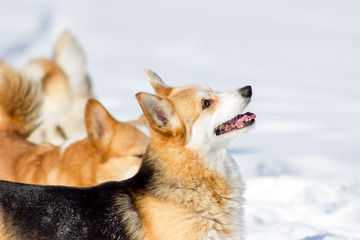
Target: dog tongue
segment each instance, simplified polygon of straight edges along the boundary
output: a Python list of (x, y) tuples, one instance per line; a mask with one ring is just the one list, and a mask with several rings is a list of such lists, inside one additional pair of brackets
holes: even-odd
[(239, 128), (243, 127), (245, 122), (248, 121), (252, 120), (256, 118), (256, 115), (252, 113), (248, 112), (247, 113), (240, 115), (236, 118), (235, 119), (235, 123), (237, 128)]
[(248, 112), (244, 114), (241, 114), (226, 122), (220, 125), (215, 131), (216, 134), (219, 135), (226, 133), (234, 129), (240, 129), (248, 125), (247, 124), (247, 123), (251, 123), (252, 120), (256, 118), (256, 115), (252, 113)]

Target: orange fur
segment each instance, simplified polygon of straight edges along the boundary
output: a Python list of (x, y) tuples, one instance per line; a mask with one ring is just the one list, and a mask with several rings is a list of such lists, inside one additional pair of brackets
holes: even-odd
[(206, 233), (206, 229), (202, 229), (197, 227), (202, 220), (200, 216), (197, 216), (195, 212), (190, 209), (185, 208), (179, 204), (170, 202), (165, 202), (153, 197), (147, 197), (139, 202), (140, 213), (143, 219), (142, 223), (145, 234), (145, 239), (149, 239), (153, 240), (157, 239), (178, 240), (184, 240), (182, 239), (193, 240), (202, 239)]
[[(44, 144), (35, 147), (15, 160), (15, 179), (5, 179), (8, 180), (36, 184), (77, 186), (82, 187), (93, 186), (108, 181), (118, 181), (129, 178), (135, 174), (140, 166), (143, 154), (149, 139), (134, 126), (128, 123), (119, 122), (114, 119), (106, 112), (101, 112), (107, 116), (102, 116), (95, 120), (104, 135), (94, 136), (91, 124), (88, 128), (89, 136), (83, 140), (75, 142), (62, 151), (60, 147)], [(95, 108), (101, 107), (95, 100), (91, 100), (88, 104), (87, 113), (95, 104)], [(98, 108), (93, 115), (87, 117), (90, 118), (100, 113)], [(94, 130), (99, 132), (99, 129)], [(105, 109), (99, 110), (104, 111)]]
[[(6, 99), (11, 97), (18, 86), (17, 82), (24, 81), (24, 88), (32, 89), (32, 84), (19, 78), (15, 71), (5, 65), (0, 65), (0, 71), (2, 71), (1, 83), (13, 82), (8, 89), (0, 88), (1, 97), (0, 106), (0, 119), (2, 123), (0, 131), (0, 179), (26, 183), (49, 185), (63, 185), (84, 187), (91, 186), (107, 181), (122, 180), (130, 177), (136, 173), (139, 167), (148, 142), (148, 137), (137, 128), (135, 124), (147, 124), (141, 119), (131, 122), (119, 122), (114, 119), (99, 102), (93, 99), (89, 100), (86, 108), (85, 121), (88, 137), (82, 140), (73, 143), (65, 148), (46, 143), (39, 145), (28, 142), (24, 136), (27, 132), (21, 126), (33, 125), (30, 116), (36, 114), (39, 109), (33, 109), (28, 107), (32, 101), (36, 101), (36, 93), (27, 98), (26, 91), (21, 91), (18, 95), (17, 108), (8, 107)], [(11, 113), (23, 113), (29, 108), (28, 114), (23, 116)], [(11, 86), (15, 86), (14, 92)], [(20, 96), (24, 92), (24, 97)]]
[(0, 109), (0, 132), (9, 131), (15, 131), (21, 135), (26, 136), (31, 133), (38, 123), (37, 120), (39, 114), (38, 110), (41, 104), (41, 99), (38, 94), (39, 90), (37, 84), (31, 84), (19, 75), (17, 74), (15, 70), (3, 62), (0, 62), (0, 90), (1, 88), (0, 100), (1, 104)]

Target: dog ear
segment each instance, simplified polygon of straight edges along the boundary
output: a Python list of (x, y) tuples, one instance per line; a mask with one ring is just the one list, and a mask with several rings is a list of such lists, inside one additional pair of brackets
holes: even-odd
[(181, 124), (180, 120), (174, 109), (173, 103), (169, 99), (159, 96), (141, 92), (135, 95), (142, 109), (144, 114), (148, 121), (151, 128), (160, 133), (168, 135), (176, 135), (179, 128)]
[(54, 61), (58, 64), (68, 77), (70, 87), (72, 92), (75, 96), (86, 93), (91, 95), (91, 86), (86, 70), (86, 60), (84, 52), (82, 48), (78, 42), (72, 34), (68, 31), (64, 31), (58, 39), (55, 45), (54, 54)]
[(87, 102), (85, 112), (85, 123), (86, 129), (89, 139), (91, 139), (100, 147), (106, 147), (110, 144), (114, 129), (117, 123), (118, 123), (110, 114), (97, 100), (93, 99), (89, 99)]
[(155, 91), (157, 95), (165, 97), (169, 96), (173, 88), (166, 85), (160, 77), (154, 72), (151, 70), (147, 69), (146, 68), (145, 73), (147, 77)]

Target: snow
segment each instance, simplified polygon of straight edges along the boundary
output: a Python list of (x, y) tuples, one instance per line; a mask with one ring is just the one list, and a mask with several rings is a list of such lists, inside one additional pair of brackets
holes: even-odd
[(136, 119), (141, 113), (134, 96), (139, 91), (153, 92), (142, 71), (148, 67), (158, 73), (167, 84), (175, 86), (195, 83), (207, 85), (216, 90), (225, 91), (252, 84), (254, 95), (248, 110), (257, 114), (257, 126), (247, 134), (236, 139), (231, 143), (229, 149), (240, 166), (246, 186), (245, 222), (246, 240), (266, 239), (271, 240), (327, 240), (360, 239), (360, 93), (360, 2), (355, 0), (311, 1), (260, 0), (254, 1), (215, 0), (181, 1), (152, 0), (90, 1), (2, 0), (0, 11), (0, 57), (19, 67), (33, 57), (50, 57), (53, 44), (63, 29), (69, 29), (81, 43), (87, 55), (89, 73), (92, 79), (95, 94), (114, 116), (120, 120)]

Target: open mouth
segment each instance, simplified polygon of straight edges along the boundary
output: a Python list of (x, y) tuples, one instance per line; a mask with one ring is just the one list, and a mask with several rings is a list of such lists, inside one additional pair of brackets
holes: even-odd
[(242, 129), (251, 126), (255, 121), (256, 115), (252, 113), (248, 112), (244, 114), (240, 114), (228, 121), (218, 126), (214, 131), (217, 136), (225, 134), (229, 132), (238, 129)]

